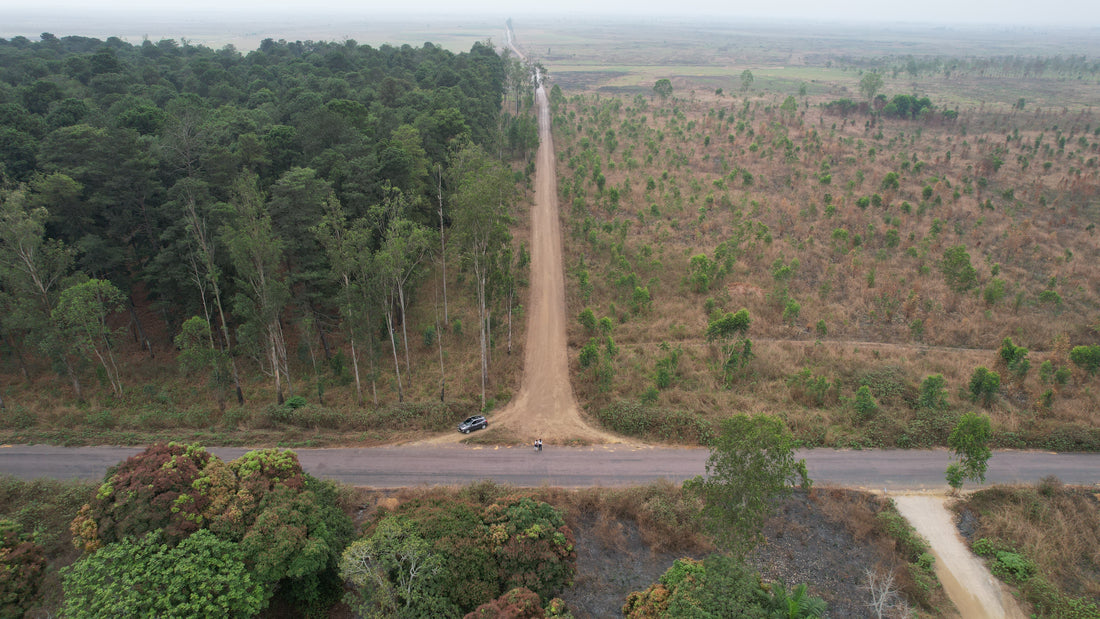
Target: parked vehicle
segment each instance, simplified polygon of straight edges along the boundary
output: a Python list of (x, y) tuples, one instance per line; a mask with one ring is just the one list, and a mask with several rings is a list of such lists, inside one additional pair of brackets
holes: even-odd
[(458, 425), (458, 430), (463, 433), (467, 434), (472, 431), (480, 429), (487, 428), (488, 423), (484, 416), (478, 415), (468, 417), (468, 418)]

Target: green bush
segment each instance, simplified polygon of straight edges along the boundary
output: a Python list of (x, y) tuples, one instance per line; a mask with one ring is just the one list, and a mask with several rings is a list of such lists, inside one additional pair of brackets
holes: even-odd
[(686, 444), (708, 444), (714, 433), (713, 426), (695, 414), (678, 411), (670, 411), (629, 401), (618, 401), (598, 411), (596, 416), (601, 425), (617, 433), (627, 436), (670, 441)]
[(33, 541), (30, 536), (24, 535), (20, 524), (11, 520), (0, 519), (0, 617), (5, 619), (23, 617), (25, 612), (31, 609), (38, 599), (40, 586), (46, 566), (46, 559), (43, 547)]
[[(558, 509), (526, 497), (503, 497), (483, 506), (462, 501), (435, 499), (411, 501), (401, 506), (395, 515), (385, 515), (369, 528), (365, 536), (346, 549), (340, 564), (341, 575), (355, 586), (350, 602), (362, 612), (373, 611), (389, 616), (459, 616), (498, 598), (504, 592), (521, 586), (546, 599), (572, 583), (576, 558), (573, 537)], [(482, 498), (495, 497), (495, 491)]]
[(264, 607), (263, 587), (249, 573), (242, 554), (232, 542), (219, 539), (210, 531), (199, 531), (174, 546), (165, 542), (158, 530), (137, 539), (129, 538), (110, 544), (63, 570), (65, 597), (64, 615), (73, 619), (111, 617), (226, 617), (253, 616)]
[(1070, 360), (1076, 365), (1084, 370), (1091, 376), (1095, 375), (1100, 369), (1100, 345), (1095, 345), (1087, 346), (1084, 345), (1080, 346), (1075, 346), (1070, 352)]
[(688, 558), (679, 559), (659, 578), (659, 582), (644, 590), (631, 593), (622, 607), (622, 614), (628, 619), (645, 619), (661, 617), (821, 617), (827, 609), (823, 600), (806, 594), (805, 585), (799, 585), (789, 592), (781, 581), (765, 588), (759, 575), (737, 560), (727, 555), (713, 554), (700, 561)]
[(983, 366), (979, 366), (972, 374), (969, 384), (969, 389), (972, 401), (976, 401), (980, 400), (987, 406), (992, 403), (1000, 388), (1000, 377), (997, 372), (989, 370)]
[(272, 449), (252, 451), (227, 464), (200, 447), (159, 443), (125, 461), (107, 477), (92, 501), (84, 506), (70, 526), (75, 543), (87, 551), (156, 533), (158, 541), (173, 547), (205, 530), (232, 544), (245, 560), (251, 580), (262, 586), (264, 605), (275, 592), (302, 609), (332, 602), (341, 588), (336, 576), (336, 558), (352, 534), (352, 524), (337, 505), (335, 485), (306, 476), (293, 452)]
[(869, 387), (864, 385), (857, 389), (853, 403), (853, 406), (856, 412), (858, 422), (863, 423), (877, 415), (879, 410), (878, 404), (874, 398)]
[(1024, 347), (1015, 345), (1010, 337), (1006, 337), (1002, 342), (1000, 352), (1000, 356), (1009, 370), (1021, 377), (1026, 375), (1030, 367), (1030, 362), (1028, 358), (1029, 350)]

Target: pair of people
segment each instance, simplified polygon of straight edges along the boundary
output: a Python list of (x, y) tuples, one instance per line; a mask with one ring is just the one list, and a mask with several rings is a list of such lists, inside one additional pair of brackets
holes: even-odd
[(543, 447), (543, 442), (541, 438), (537, 438), (534, 443), (535, 451), (537, 452), (541, 452)]

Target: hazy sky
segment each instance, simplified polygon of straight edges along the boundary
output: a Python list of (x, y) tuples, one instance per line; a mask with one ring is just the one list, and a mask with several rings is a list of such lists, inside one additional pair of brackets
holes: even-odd
[(25, 0), (0, 0), (0, 22), (6, 11), (53, 12), (70, 15), (95, 11), (125, 11), (138, 18), (183, 10), (192, 16), (238, 11), (265, 14), (292, 12), (322, 17), (327, 13), (352, 13), (358, 16), (390, 14), (445, 15), (495, 15), (499, 16), (545, 14), (568, 16), (618, 14), (626, 17), (674, 14), (681, 17), (702, 16), (720, 16), (732, 18), (777, 18), (873, 22), (971, 23), (1026, 25), (1069, 25), (1083, 27), (1100, 27), (1100, 0), (921, 0), (917, 1), (847, 0), (840, 2), (824, 0), (548, 0), (542, 3), (499, 0), (400, 0), (394, 1), (364, 0), (190, 0), (179, 4), (154, 0), (105, 0), (98, 2), (83, 0), (42, 0), (32, 3)]

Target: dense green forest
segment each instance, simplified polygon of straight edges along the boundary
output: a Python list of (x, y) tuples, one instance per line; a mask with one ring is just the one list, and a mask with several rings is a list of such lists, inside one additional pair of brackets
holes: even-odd
[[(210, 380), (211, 396), (220, 403), (243, 402), (242, 381), (260, 375), (278, 403), (304, 392), (303, 382), (317, 383), (307, 394), (324, 400), (322, 368), (334, 368), (358, 400), (379, 402), (378, 377), (386, 363), (385, 399), (403, 400), (402, 377), (410, 371), (407, 319), (417, 283), (444, 262), (445, 250), (461, 268), (486, 220), (494, 241), (478, 258), (490, 267), (479, 286), (479, 322), (486, 325), (524, 252), (509, 253), (508, 217), (537, 137), (524, 66), (484, 42), (458, 55), (427, 42), (421, 47), (268, 40), (246, 55), (229, 46), (218, 50), (167, 40), (132, 45), (116, 38), (57, 37), (45, 32), (39, 41), (0, 38), (0, 276), (4, 362), (9, 372), (34, 377), (51, 365), (78, 400), (84, 400), (93, 370), (98, 394), (121, 397), (136, 355), (124, 362), (117, 353), (124, 325), (144, 351), (175, 347), (182, 367)], [(442, 243), (441, 234), (457, 239), (454, 250)]]

